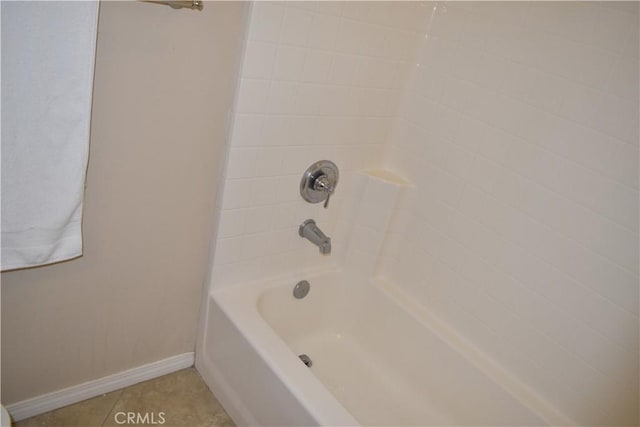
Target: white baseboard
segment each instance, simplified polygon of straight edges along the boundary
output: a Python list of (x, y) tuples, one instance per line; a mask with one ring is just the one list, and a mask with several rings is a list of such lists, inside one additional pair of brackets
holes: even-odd
[(7, 409), (15, 422), (72, 404), (145, 381), (183, 369), (194, 365), (194, 352), (189, 352), (138, 367), (74, 386), (31, 398), (23, 401), (8, 405)]

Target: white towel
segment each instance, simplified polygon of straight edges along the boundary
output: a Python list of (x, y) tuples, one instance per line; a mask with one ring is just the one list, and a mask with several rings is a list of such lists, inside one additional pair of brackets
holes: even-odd
[(85, 176), (88, 156), (91, 106), (97, 30), (98, 1), (1, 1), (2, 74), (1, 221), (1, 266), (3, 270), (43, 265), (76, 257), (82, 254), (81, 224)]

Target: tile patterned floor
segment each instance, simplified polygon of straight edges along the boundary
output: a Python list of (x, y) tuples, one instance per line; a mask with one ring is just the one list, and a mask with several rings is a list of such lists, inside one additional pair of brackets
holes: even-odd
[(112, 427), (116, 426), (195, 427), (234, 427), (234, 424), (194, 368), (189, 368), (177, 372), (144, 382), (47, 413), (15, 423), (13, 427)]

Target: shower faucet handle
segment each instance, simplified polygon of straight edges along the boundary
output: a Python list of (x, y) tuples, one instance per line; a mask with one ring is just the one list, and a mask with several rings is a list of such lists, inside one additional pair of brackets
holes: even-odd
[(305, 201), (312, 203), (318, 203), (324, 201), (324, 207), (328, 208), (329, 199), (335, 190), (338, 182), (339, 174), (337, 166), (332, 162), (328, 160), (322, 160), (312, 164), (305, 172), (300, 183), (300, 194)]
[(313, 188), (318, 191), (322, 191), (326, 192), (326, 196), (324, 206), (324, 208), (328, 208), (328, 205), (330, 197), (333, 193), (334, 189), (334, 185), (332, 185), (330, 178), (326, 175), (323, 174), (315, 179), (314, 183)]

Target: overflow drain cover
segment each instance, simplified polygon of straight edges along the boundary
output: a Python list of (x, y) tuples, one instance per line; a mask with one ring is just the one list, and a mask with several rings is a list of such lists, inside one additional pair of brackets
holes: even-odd
[(305, 354), (302, 354), (298, 356), (307, 367), (311, 367), (312, 365), (312, 361), (309, 356)]
[(293, 290), (293, 294), (295, 298), (300, 299), (304, 298), (309, 292), (310, 288), (310, 285), (308, 281), (304, 280), (302, 280), (295, 285)]

